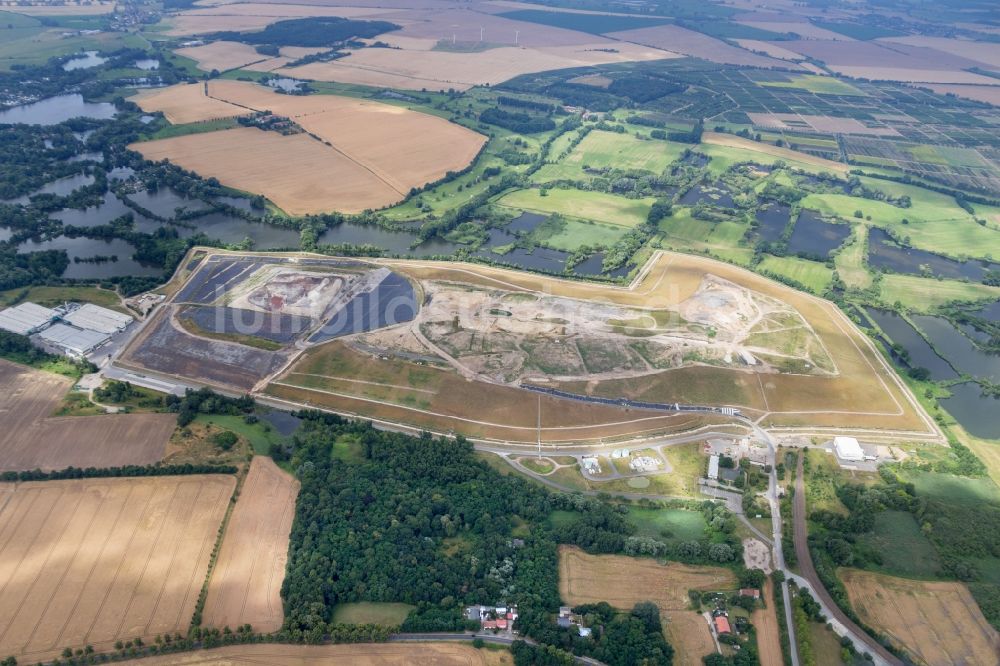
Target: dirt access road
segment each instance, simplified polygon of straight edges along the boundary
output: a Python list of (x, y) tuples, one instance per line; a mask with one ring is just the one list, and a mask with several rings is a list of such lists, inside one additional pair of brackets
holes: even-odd
[(903, 662), (880, 644), (848, 617), (836, 604), (821, 581), (814, 567), (808, 545), (808, 532), (807, 528), (803, 462), (804, 455), (802, 451), (798, 454), (793, 509), (795, 551), (802, 577), (808, 581), (816, 595), (832, 616), (854, 635), (863, 640), (869, 651), (875, 654), (892, 666), (902, 666)]

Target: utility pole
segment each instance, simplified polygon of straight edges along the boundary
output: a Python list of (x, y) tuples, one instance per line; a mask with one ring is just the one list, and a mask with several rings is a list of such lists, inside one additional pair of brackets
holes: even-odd
[(481, 26), (480, 31), (480, 41), (481, 43), (484, 39), (484, 27)]
[(515, 30), (515, 45), (516, 47), (519, 43), (519, 30)]
[(539, 460), (542, 457), (541, 454), (541, 395), (538, 396), (537, 421), (537, 456)]

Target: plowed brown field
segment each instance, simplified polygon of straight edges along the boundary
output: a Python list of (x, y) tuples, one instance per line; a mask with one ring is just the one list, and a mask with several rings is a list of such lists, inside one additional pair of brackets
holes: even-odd
[(270, 458), (258, 456), (253, 459), (234, 511), (228, 523), (220, 554), (211, 578), (203, 616), (203, 625), (218, 628), (228, 627), (233, 628), (249, 623), (257, 631), (271, 632), (279, 629), (283, 621), (283, 610), (280, 591), (284, 576), (295, 503), (299, 488), (299, 482), (276, 466)]
[(688, 609), (688, 590), (726, 590), (735, 587), (737, 582), (731, 571), (718, 567), (692, 566), (675, 563), (661, 564), (652, 559), (609, 555), (590, 555), (575, 547), (561, 546), (559, 550), (559, 579), (560, 595), (564, 602), (573, 605), (605, 601), (617, 608), (629, 610), (640, 601), (652, 601), (660, 608), (665, 632), (669, 641), (677, 652), (676, 664), (700, 664), (702, 657), (716, 650), (706, 621), (698, 614)]
[(67, 378), (0, 360), (0, 447), (0, 470), (57, 470), (72, 466), (81, 468), (152, 464), (158, 462), (165, 454), (167, 442), (176, 426), (176, 416), (169, 414), (130, 414), (49, 418), (72, 383)]
[(158, 634), (187, 631), (217, 533), (235, 484), (233, 476), (215, 475), (119, 479), (96, 479), (0, 484), (0, 654), (15, 656), (21, 664), (48, 661), (58, 656), (65, 647), (81, 648), (89, 644), (99, 651), (110, 650), (116, 640), (138, 637), (150, 641)]

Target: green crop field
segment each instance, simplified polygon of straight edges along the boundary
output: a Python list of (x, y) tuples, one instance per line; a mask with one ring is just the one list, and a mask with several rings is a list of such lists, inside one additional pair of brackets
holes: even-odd
[(885, 511), (877, 514), (873, 531), (862, 537), (862, 543), (880, 555), (884, 564), (871, 568), (882, 573), (907, 577), (925, 578), (937, 575), (941, 565), (936, 551), (911, 514), (900, 511)]
[(916, 276), (896, 274), (885, 274), (882, 279), (879, 299), (883, 304), (892, 305), (898, 301), (906, 307), (919, 311), (925, 312), (954, 300), (969, 301), (1000, 298), (1000, 288), (952, 280), (940, 280)]
[(262, 420), (249, 425), (242, 416), (224, 415), (209, 415), (201, 414), (196, 417), (196, 422), (213, 425), (234, 432), (248, 440), (257, 455), (268, 455), (272, 444), (281, 442), (285, 439), (267, 423)]
[(652, 197), (634, 199), (598, 192), (563, 189), (548, 190), (546, 196), (542, 196), (543, 189), (525, 189), (512, 192), (499, 199), (500, 204), (513, 208), (542, 213), (557, 213), (571, 217), (591, 220), (628, 227), (632, 227), (644, 222), (654, 201)]
[(857, 210), (866, 218), (870, 217), (873, 225), (892, 230), (901, 236), (908, 237), (914, 247), (955, 257), (966, 256), (983, 257), (987, 254), (1000, 257), (1000, 233), (993, 229), (977, 224), (971, 216), (951, 202), (914, 201), (912, 207), (904, 208), (884, 202), (830, 193), (819, 194), (811, 193), (802, 200), (802, 207), (816, 210), (825, 215), (837, 216), (847, 220), (854, 218)]
[(533, 240), (550, 247), (571, 252), (575, 251), (583, 247), (594, 247), (598, 246), (609, 247), (615, 244), (627, 231), (623, 226), (564, 218), (557, 228), (550, 230), (543, 223), (532, 235)]
[(640, 169), (659, 173), (680, 156), (686, 146), (678, 143), (659, 140), (641, 140), (632, 135), (601, 131), (591, 131), (563, 162), (594, 168)]
[(680, 541), (698, 540), (703, 537), (706, 524), (701, 512), (678, 509), (653, 509), (630, 507), (627, 516), (628, 521), (635, 526), (638, 535)]
[(759, 265), (758, 269), (787, 277), (801, 284), (818, 293), (826, 289), (832, 279), (832, 271), (825, 264), (796, 257), (777, 257), (768, 255)]
[(399, 626), (416, 606), (403, 603), (377, 602), (357, 602), (339, 604), (333, 609), (332, 622), (339, 624), (376, 624), (386, 626)]
[(820, 94), (847, 96), (865, 96), (864, 92), (847, 82), (830, 76), (810, 75), (794, 75), (787, 81), (768, 81), (758, 82), (762, 86), (778, 88), (789, 88), (798, 89)]
[(989, 478), (970, 478), (938, 473), (906, 470), (902, 475), (906, 480), (913, 483), (918, 495), (953, 504), (973, 506), (985, 503), (1000, 504), (1000, 487)]

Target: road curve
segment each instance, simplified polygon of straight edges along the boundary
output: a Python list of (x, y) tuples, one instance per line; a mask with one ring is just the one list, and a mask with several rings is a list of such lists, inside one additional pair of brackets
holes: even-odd
[(805, 452), (800, 450), (797, 461), (794, 499), (793, 504), (794, 543), (797, 560), (801, 575), (810, 585), (813, 593), (831, 618), (838, 622), (857, 640), (863, 643), (866, 649), (871, 653), (892, 666), (903, 666), (903, 661), (890, 652), (847, 616), (834, 601), (819, 578), (814, 566), (808, 544), (808, 532), (807, 527), (803, 461)]

